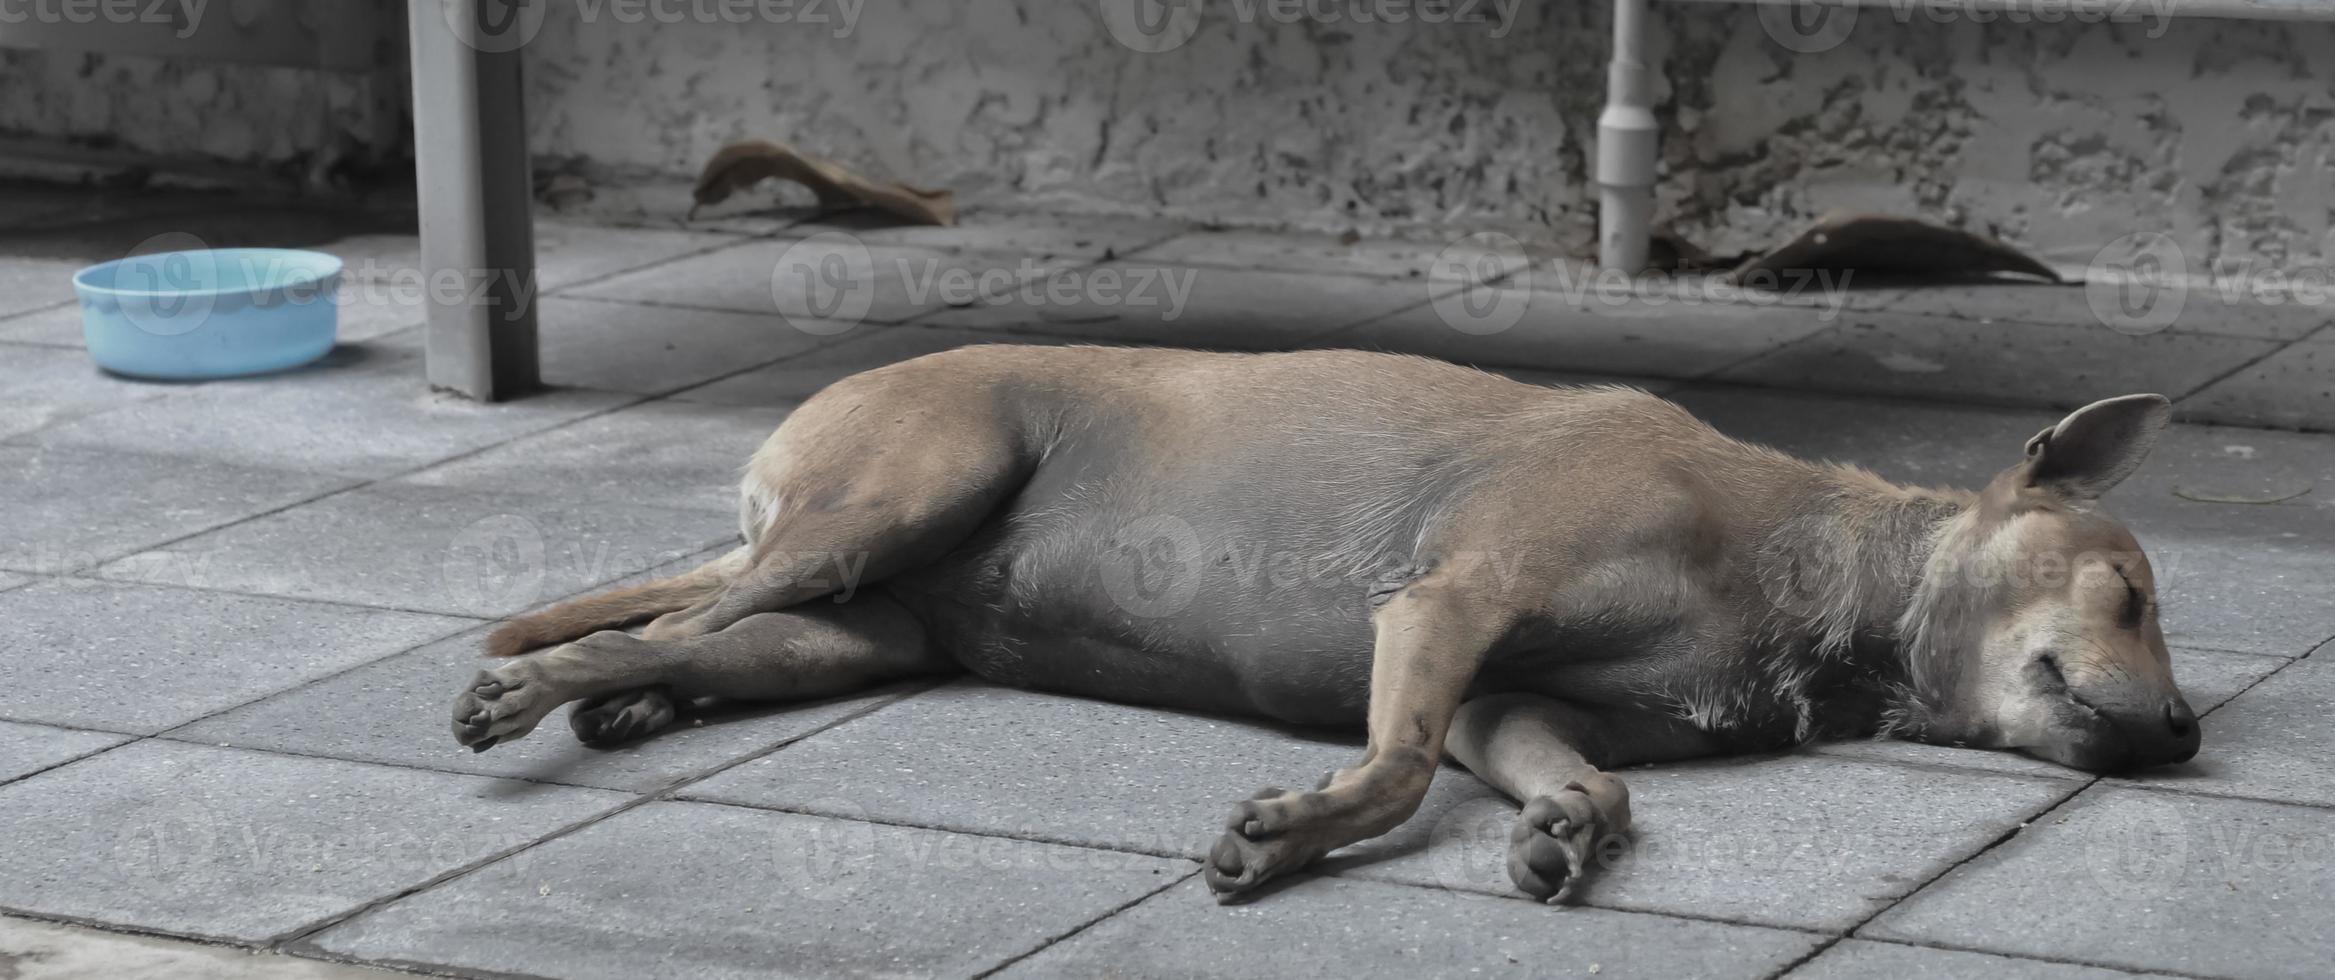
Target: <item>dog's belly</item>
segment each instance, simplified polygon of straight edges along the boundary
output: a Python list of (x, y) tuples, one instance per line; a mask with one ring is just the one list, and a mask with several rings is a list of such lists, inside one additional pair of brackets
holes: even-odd
[(934, 566), (896, 578), (889, 588), (922, 616), (935, 640), (968, 670), (995, 683), (1113, 700), (1322, 725), (1357, 725), (1365, 716), (1372, 642), (1366, 587), (1285, 578), (1280, 584), (1240, 555), (1231, 563), (1196, 560), (1203, 552), (1221, 554), (1174, 526), (1163, 539), (1066, 547), (1050, 538), (1078, 530), (995, 530)]
[(1372, 647), (1370, 594), (1381, 583), (1414, 574), (1418, 544), (1438, 478), (1397, 453), (1377, 453), (1398, 463), (1380, 476), (1351, 453), (1339, 480), (1323, 480), (1331, 461), (1280, 457), (1201, 461), (1151, 451), (1140, 440), (1120, 438), (1059, 447), (1008, 508), (939, 562), (894, 578), (889, 588), (919, 612), (940, 644), (968, 669), (997, 683), (1131, 702), (1272, 718), (1302, 724), (1356, 725), (1365, 717)]

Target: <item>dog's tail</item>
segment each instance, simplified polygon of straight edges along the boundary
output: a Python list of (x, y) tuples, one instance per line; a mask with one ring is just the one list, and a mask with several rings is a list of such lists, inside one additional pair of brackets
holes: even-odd
[(486, 655), (496, 657), (516, 656), (539, 648), (576, 640), (600, 630), (620, 627), (663, 613), (684, 609), (719, 592), (744, 565), (749, 555), (749, 547), (742, 546), (697, 568), (680, 575), (555, 604), (548, 609), (507, 620), (490, 633), (485, 642)]

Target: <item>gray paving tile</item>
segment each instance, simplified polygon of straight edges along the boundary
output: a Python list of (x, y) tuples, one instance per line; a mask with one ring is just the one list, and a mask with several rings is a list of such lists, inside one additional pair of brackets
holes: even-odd
[(1191, 872), (1187, 862), (702, 804), (654, 803), (524, 852), (488, 869), (355, 918), (316, 937), (316, 946), (341, 955), (399, 963), (568, 977), (968, 976), (989, 969)]
[(761, 368), (674, 394), (676, 400), (747, 406), (793, 406), (835, 381), (852, 374), (928, 354), (979, 343), (1059, 344), (1069, 339), (979, 330), (928, 327), (913, 324), (893, 327), (864, 327), (837, 343)]
[(2088, 790), (2067, 806), (1949, 874), (1860, 930), (1861, 936), (2209, 976), (2296, 977), (2319, 976), (2335, 954), (2335, 933), (2323, 928), (2326, 908), (2335, 907), (2335, 863), (2324, 844), (2335, 831), (2335, 810), (2104, 787)]
[(622, 790), (649, 791), (766, 749), (877, 706), (902, 693), (897, 689), (792, 706), (741, 706), (698, 710), (696, 717), (651, 738), (616, 749), (590, 749), (577, 742), (567, 724), (569, 708), (562, 708), (527, 737), (481, 754), (457, 746), (448, 731), (448, 714), (453, 698), (487, 662), (480, 654), (481, 631), (464, 633), (198, 722), (172, 733), (172, 738), (310, 755)]
[(383, 484), (334, 496), (119, 560), (99, 569), (104, 577), (487, 617), (503, 616), (736, 538), (734, 516), (703, 511), (403, 484)]
[[(1899, 741), (1858, 740), (1821, 744), (1805, 750), (1814, 754), (1889, 762), (1900, 762), (2065, 779), (2090, 779), (2090, 774), (2013, 752), (1961, 749)], [(2174, 648), (2173, 652), (2175, 680), (2193, 709), (2201, 715), (2212, 711), (2287, 662), (2282, 658), (2264, 655)], [(2223, 751), (2227, 737), (2218, 723), (2207, 723), (2205, 753), (2216, 757)]]
[(213, 382), (45, 429), (33, 439), (44, 444), (130, 450), (168, 456), (191, 456), (250, 466), (361, 476), (383, 476), (476, 449), (624, 403), (630, 396), (572, 389), (556, 390), (515, 401), (488, 405), (430, 391), (422, 376), (417, 336), (402, 335), (338, 349), (322, 367), (260, 378)]
[(1433, 267), (1440, 255), (1446, 261), (1489, 262), (1480, 274), (1489, 277), (1511, 273), (1526, 264), (1529, 249), (1481, 245), (1489, 239), (1454, 233), (1439, 240), (1406, 240), (1382, 238), (1347, 239), (1334, 235), (1240, 229), (1189, 232), (1144, 250), (1140, 256), (1146, 261), (1230, 269), (1349, 275), (1391, 279), (1424, 279), (1435, 273)]
[[(1894, 290), (1884, 303), (1869, 307), (1895, 313), (1936, 315), (1981, 321), (2094, 328), (2112, 324), (2094, 309), (2090, 291), (2081, 283), (2058, 284), (2007, 282), (1923, 285)], [(2168, 332), (2207, 334), (2274, 340), (2293, 340), (2328, 322), (2327, 310), (2296, 304), (2272, 306), (2224, 296), (2213, 290), (2189, 290), (2177, 318), (2165, 327)], [(2103, 294), (2106, 301), (2113, 302), (2113, 294)], [(2117, 307), (2106, 306), (2113, 317)], [(2117, 315), (2115, 323), (2129, 322)]]
[(6, 255), (0, 257), (0, 317), (40, 309), (57, 303), (76, 300), (71, 277), (87, 263), (71, 260)]
[(335, 299), (339, 304), (335, 338), (341, 343), (359, 342), (418, 327), (427, 321), (427, 293), (419, 290), (392, 288), (384, 284), (345, 280)]
[(1302, 345), (1329, 333), (1427, 301), (1438, 291), (1453, 288), (1417, 281), (1369, 279), (1331, 275), (1168, 265), (1139, 258), (1064, 272), (997, 298), (918, 319), (921, 325), (1003, 330), (1081, 338), (1207, 348), (1276, 349)]
[(387, 980), (402, 975), (367, 967), (332, 963), (204, 943), (116, 933), (90, 928), (14, 918), (0, 918), (0, 960), (8, 960), (18, 972), (12, 980), (76, 980), (103, 976), (120, 980)]
[(1554, 291), (1504, 287), (1481, 294), (1480, 316), (1449, 300), (1408, 310), (1322, 339), (1318, 345), (1381, 349), (1434, 356), (1457, 362), (1670, 378), (1699, 377), (1828, 327), (1820, 312), (1792, 306), (1686, 305), (1598, 302), (1593, 295), (1579, 302)]
[(734, 515), (738, 507), (738, 482), (747, 460), (785, 417), (785, 410), (661, 401), (643, 404), (523, 438), (401, 478), (398, 482), (506, 491), (557, 497), (709, 510)]
[(2074, 408), (2111, 392), (2156, 391), (2178, 398), (2276, 348), (2278, 342), (2169, 332), (2135, 336), (2108, 329), (1976, 321), (1890, 313), (1849, 313), (1839, 328), (1802, 339), (1720, 373), (1725, 380), (1793, 388), (1915, 396), (1984, 403), (2029, 404)]
[(848, 233), (869, 245), (900, 246), (1006, 255), (1027, 255), (1061, 261), (1098, 262), (1165, 241), (1191, 227), (1175, 220), (1125, 215), (1074, 215), (976, 210), (961, 215), (958, 224), (946, 227), (896, 224), (866, 212), (849, 212), (791, 226), (784, 237), (797, 238), (832, 230)]
[(199, 460), (74, 449), (0, 446), (0, 508), (10, 516), (12, 529), (0, 542), (0, 566), (62, 574), (351, 485), (349, 478), (216, 464)]
[(2176, 408), (2180, 417), (2229, 424), (2335, 431), (2335, 334), (2323, 333), (2290, 346), (2182, 400)]
[(2323, 653), (2292, 664), (2208, 716), (2204, 721), (2205, 742), (2198, 757), (2187, 763), (2117, 782), (2185, 791), (2335, 806), (2335, 731), (2327, 722), (2335, 713), (2335, 664)]
[(31, 344), (81, 349), (85, 347), (82, 311), (77, 302), (68, 302), (43, 309), (0, 318), (0, 342)]
[(1878, 977), (1904, 977), (1928, 980), (2128, 980), (2136, 974), (2119, 970), (2048, 961), (2014, 958), (1991, 954), (1849, 939), (1834, 946), (1784, 976), (1798, 980), (1861, 980)]
[(14, 574), (0, 571), (0, 591), (6, 591), (28, 583), (35, 580), (29, 576)]
[(575, 296), (631, 302), (695, 307), (785, 318), (809, 330), (837, 333), (859, 324), (896, 323), (974, 297), (985, 289), (1004, 288), (1063, 266), (1064, 259), (870, 244), (844, 232), (798, 239), (756, 240), (670, 265), (615, 276), (574, 290)]
[(61, 728), (51, 726), (0, 721), (0, 782), (7, 782), (128, 741), (130, 736), (101, 732)]
[[(2222, 527), (2170, 525), (2159, 519), (2132, 519), (2130, 523), (2148, 551), (2158, 579), (2162, 624), (2168, 643), (2296, 657), (2335, 634), (2335, 592), (2324, 587), (2335, 573), (2335, 536), (2304, 531), (2263, 529), (2239, 508), (2222, 508), (2217, 512), (2197, 513)], [(2301, 515), (2322, 527), (2335, 523), (2335, 511), (2317, 510)]]
[(1297, 881), (1244, 905), (1216, 907), (1198, 881), (1186, 882), (1046, 949), (998, 975), (1005, 978), (1134, 976), (1151, 978), (1316, 977), (1599, 977), (1697, 978), (1770, 976), (1813, 948), (1819, 938), (1801, 933), (1592, 909), (1555, 909), (1524, 901), (1475, 900), (1449, 892), (1335, 878)]
[[(1619, 774), (1629, 784), (1636, 830), (1634, 845), (1575, 891), (1586, 905), (1810, 929), (1842, 930), (1874, 913), (2079, 788), (2068, 781), (1942, 771), (1795, 754), (1778, 758), (1709, 761)], [(1341, 851), (1330, 867), (1342, 874), (1504, 895), (1516, 894), (1505, 869), (1506, 846), (1518, 807), (1478, 781), (1441, 778), (1418, 814), (1391, 835)]]
[(691, 797), (956, 830), (1200, 858), (1207, 853), (1232, 805), (1268, 785), (1311, 785), (1322, 773), (1358, 759), (1358, 744), (1321, 741), (1242, 722), (1011, 690), (966, 682), (918, 695), (690, 787)]
[(0, 717), (134, 733), (154, 733), (219, 710), (436, 639), (470, 622), (446, 617), (139, 585), (62, 578), (0, 593), (0, 622), (9, 623), (10, 637), (0, 661)]
[[(2091, 774), (2011, 751), (1981, 750), (1894, 740), (1847, 740), (1812, 745), (1798, 751), (1809, 755), (1880, 762), (1939, 767), (2083, 782), (2091, 779)], [(2275, 666), (2275, 658), (2256, 657)]]
[(0, 343), (0, 437), (18, 435), (78, 418), (188, 390), (185, 385), (131, 380), (102, 372), (83, 351)]
[(146, 740), (0, 788), (0, 821), (11, 828), (11, 847), (0, 850), (0, 907), (167, 933), (250, 942), (266, 941), (528, 841), (620, 804), (623, 794)]
[[(534, 244), (540, 290), (554, 290), (737, 242), (735, 235), (666, 229), (612, 227), (607, 225), (539, 217), (534, 224)], [(402, 296), (427, 295), (427, 281), (420, 277), (417, 234), (359, 234), (315, 247), (342, 258), (350, 279), (385, 284)]]
[(825, 341), (827, 337), (803, 331), (782, 317), (555, 297), (544, 301), (538, 319), (545, 381), (551, 384), (637, 393), (661, 393), (806, 351)]

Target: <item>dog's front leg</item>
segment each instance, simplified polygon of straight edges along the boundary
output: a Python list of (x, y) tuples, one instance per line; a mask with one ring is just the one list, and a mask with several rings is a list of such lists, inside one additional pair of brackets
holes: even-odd
[(1609, 841), (1627, 834), (1632, 824), (1628, 789), (1622, 780), (1600, 768), (1692, 757), (1713, 751), (1710, 736), (1675, 719), (1638, 712), (1597, 712), (1535, 694), (1499, 694), (1475, 698), (1462, 705), (1455, 715), (1447, 747), (1457, 762), (1524, 805), (1510, 839), (1508, 871), (1520, 890), (1552, 904), (1562, 902), (1584, 875), (1594, 854)]
[(1334, 773), (1315, 791), (1296, 794), (1272, 788), (1237, 806), (1205, 867), (1205, 879), (1221, 901), (1228, 901), (1285, 872), (1297, 869), (1335, 848), (1384, 833), (1408, 818), (1422, 802), (1439, 762), (1447, 729), (1486, 652), (1510, 620), (1493, 601), (1467, 595), (1431, 574), (1398, 591), (1373, 617), (1375, 636), (1368, 718), (1368, 747), (1360, 764)]

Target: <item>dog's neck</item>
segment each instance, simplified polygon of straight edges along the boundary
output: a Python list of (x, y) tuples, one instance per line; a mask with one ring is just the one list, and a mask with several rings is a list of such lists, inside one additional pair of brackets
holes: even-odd
[(1755, 573), (1771, 607), (1770, 620), (1779, 635), (1801, 636), (1818, 662), (1841, 665), (1870, 680), (1881, 692), (1875, 723), (1884, 734), (1918, 738), (1937, 721), (1953, 678), (1940, 671), (1941, 651), (1929, 648), (1948, 640), (1929, 625), (1936, 598), (1924, 585), (1924, 572), (1955, 519), (1969, 508), (1975, 494), (1901, 486), (1854, 467), (1823, 466), (1814, 468), (1786, 511), (1769, 520), (1753, 549)]

